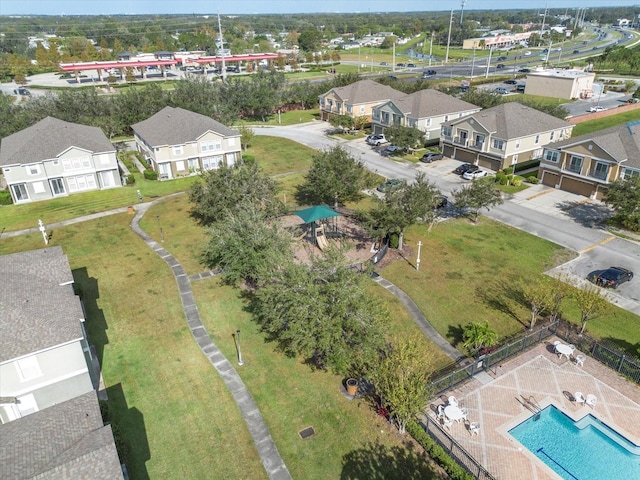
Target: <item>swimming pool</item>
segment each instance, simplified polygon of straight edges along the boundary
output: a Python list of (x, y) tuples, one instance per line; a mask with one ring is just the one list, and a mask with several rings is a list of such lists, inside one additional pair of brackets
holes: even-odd
[(636, 479), (640, 478), (640, 448), (592, 415), (588, 415), (575, 422), (555, 407), (551, 405), (508, 431), (511, 435), (565, 480), (605, 480)]

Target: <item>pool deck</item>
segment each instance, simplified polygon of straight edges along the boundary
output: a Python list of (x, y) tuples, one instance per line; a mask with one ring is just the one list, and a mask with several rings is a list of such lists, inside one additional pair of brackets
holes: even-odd
[[(640, 386), (628, 381), (588, 356), (583, 366), (578, 366), (564, 357), (560, 358), (553, 351), (553, 341), (558, 340), (552, 336), (548, 341), (497, 367), (495, 374), (490, 372), (442, 395), (440, 399), (431, 405), (428, 414), (434, 418), (437, 405), (444, 403), (450, 395), (456, 396), (461, 407), (468, 408), (468, 422), (479, 422), (481, 427), (479, 435), (470, 435), (467, 424), (454, 422), (449, 432), (451, 436), (469, 452), (498, 480), (525, 479), (548, 480), (561, 478), (508, 434), (508, 430), (532, 415), (531, 405), (527, 406), (527, 400), (543, 408), (551, 403), (575, 420), (591, 414), (616, 430), (634, 443), (640, 446)], [(593, 394), (598, 398), (595, 408), (578, 405), (573, 401), (573, 394), (579, 391), (584, 395)]]

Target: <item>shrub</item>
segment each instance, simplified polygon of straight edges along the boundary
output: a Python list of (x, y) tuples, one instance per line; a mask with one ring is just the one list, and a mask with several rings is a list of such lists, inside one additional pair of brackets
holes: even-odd
[(399, 234), (397, 233), (391, 233), (390, 236), (390, 247), (394, 249), (397, 249), (399, 245)]
[(251, 162), (255, 161), (255, 156), (251, 154), (243, 154), (242, 156), (242, 160), (245, 162)]
[(522, 179), (518, 177), (517, 177), (512, 180), (512, 184), (514, 187), (518, 187), (521, 186), (522, 182)]
[(156, 171), (148, 169), (145, 169), (144, 172), (144, 178), (148, 180), (157, 180), (158, 178), (158, 174)]
[(526, 177), (525, 181), (532, 184), (539, 184), (540, 180), (537, 176), (528, 176), (530, 177)]
[(498, 171), (496, 175), (495, 181), (497, 182), (501, 185), (506, 185), (508, 181), (507, 176), (503, 171)]
[(474, 477), (468, 473), (450, 457), (440, 445), (435, 442), (419, 424), (413, 421), (409, 421), (406, 426), (407, 432), (422, 446), (432, 459), (442, 467), (448, 474), (452, 480), (474, 480)]
[(12, 200), (11, 195), (9, 190), (0, 190), (0, 205), (10, 205), (12, 204)]
[(135, 177), (133, 174), (129, 174), (126, 178), (126, 185), (134, 185), (136, 181)]

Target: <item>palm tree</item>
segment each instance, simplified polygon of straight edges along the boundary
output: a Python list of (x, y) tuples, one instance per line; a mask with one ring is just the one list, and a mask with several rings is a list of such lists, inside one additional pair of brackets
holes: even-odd
[(485, 321), (485, 323), (471, 322), (463, 328), (463, 339), (464, 341), (463, 346), (472, 350), (476, 351), (484, 347), (488, 347), (497, 344), (498, 338), (497, 333), (490, 328), (489, 324)]

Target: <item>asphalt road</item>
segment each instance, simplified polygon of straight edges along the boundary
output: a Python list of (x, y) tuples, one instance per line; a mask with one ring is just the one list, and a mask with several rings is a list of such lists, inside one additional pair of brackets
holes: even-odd
[[(609, 292), (610, 300), (621, 307), (640, 315), (640, 244), (615, 237), (598, 226), (603, 215), (609, 215), (608, 209), (598, 202), (590, 202), (571, 209), (566, 214), (561, 197), (556, 196), (565, 192), (554, 191), (540, 197), (550, 205), (547, 210), (534, 207), (525, 197), (506, 198), (504, 204), (482, 213), (489, 217), (555, 243), (579, 253), (576, 259), (554, 269), (551, 273), (563, 272), (574, 276), (578, 279), (583, 279), (592, 271), (615, 265), (624, 266), (637, 273), (635, 280), (622, 285), (618, 290)], [(256, 134), (287, 138), (315, 149), (321, 150), (339, 143), (356, 158), (361, 160), (368, 169), (388, 178), (396, 178), (413, 181), (418, 171), (423, 171), (434, 184), (447, 196), (465, 182), (459, 177), (451, 173), (453, 165), (461, 163), (454, 160), (446, 160), (428, 165), (394, 161), (381, 155), (361, 139), (352, 141), (331, 139), (325, 135), (332, 127), (327, 123), (315, 122), (294, 126), (254, 128)], [(567, 194), (573, 207), (585, 198)]]

